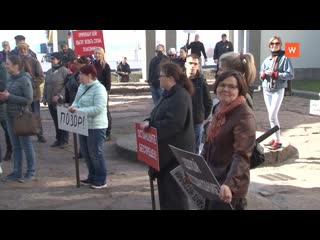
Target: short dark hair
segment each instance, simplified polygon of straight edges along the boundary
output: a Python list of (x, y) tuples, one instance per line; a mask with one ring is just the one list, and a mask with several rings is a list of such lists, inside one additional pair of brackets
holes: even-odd
[(15, 40), (19, 40), (22, 41), (20, 40), (25, 40), (25, 37), (22, 35), (18, 35), (14, 37)]
[(239, 91), (239, 96), (246, 96), (246, 95), (248, 92), (248, 88), (249, 88), (244, 76), (241, 72), (233, 70), (229, 70), (231, 71), (226, 71), (221, 73), (216, 80), (216, 81), (213, 87), (213, 90), (215, 94), (217, 93), (217, 89), (220, 82), (221, 82), (227, 78), (232, 76), (233, 77), (237, 80), (237, 83)]
[(9, 61), (14, 65), (18, 65), (19, 69), (19, 71), (21, 71), (23, 67), (22, 61), (21, 61), (20, 57), (19, 57), (15, 55), (10, 55), (8, 58)]
[(222, 38), (227, 37), (227, 36), (224, 32), (221, 36)]
[(97, 75), (97, 72), (95, 67), (93, 67), (95, 66), (91, 64), (87, 64), (83, 66), (82, 66), (79, 71), (84, 74), (87, 75), (91, 74), (93, 79), (96, 79)]
[(187, 53), (188, 53), (188, 49), (184, 46), (179, 49), (182, 50), (186, 52)]
[(187, 55), (186, 60), (187, 58), (198, 59), (199, 63), (200, 61), (200, 57), (196, 54), (192, 53), (192, 54)]

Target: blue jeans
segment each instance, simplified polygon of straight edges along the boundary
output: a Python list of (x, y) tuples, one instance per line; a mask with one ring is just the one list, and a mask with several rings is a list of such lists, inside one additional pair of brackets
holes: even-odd
[(32, 176), (36, 175), (35, 174), (35, 152), (31, 136), (17, 136), (14, 134), (13, 127), (13, 117), (8, 117), (7, 122), (8, 131), (12, 145), (13, 145), (13, 155), (14, 163), (13, 172), (16, 176), (21, 177), (22, 177), (23, 159), (23, 155), (22, 151), (23, 149), (26, 157), (27, 165), (27, 175)]
[(199, 149), (201, 142), (203, 131), (203, 123), (199, 123), (201, 124), (194, 124), (195, 141), (195, 153), (198, 154), (199, 154)]
[(151, 83), (150, 85), (150, 90), (154, 104), (155, 106), (159, 101), (163, 91), (161, 88), (155, 88)]
[[(36, 100), (31, 103), (31, 108), (33, 112), (38, 113), (39, 113), (39, 117), (40, 115), (40, 100)], [(40, 136), (43, 136), (43, 130), (42, 123), (40, 120), (40, 133), (37, 135), (39, 139)]]
[(103, 154), (103, 146), (106, 135), (105, 136), (106, 129), (88, 129), (88, 136), (79, 135), (80, 145), (80, 150), (82, 155), (86, 162), (88, 169), (88, 179), (92, 184), (97, 185), (102, 185), (106, 183), (107, 173), (105, 161)]

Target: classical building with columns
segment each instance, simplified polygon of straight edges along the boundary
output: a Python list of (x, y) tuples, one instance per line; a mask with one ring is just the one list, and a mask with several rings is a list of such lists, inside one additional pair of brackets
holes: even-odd
[[(233, 42), (235, 51), (243, 50), (245, 52), (250, 52), (255, 56), (257, 70), (259, 70), (264, 59), (270, 54), (268, 46), (268, 41), (272, 36), (277, 35), (282, 38), (283, 43), (290, 42), (295, 42), (300, 44), (300, 57), (291, 59), (295, 70), (295, 80), (320, 80), (320, 63), (319, 59), (320, 53), (320, 48), (318, 48), (320, 37), (320, 30), (229, 30), (228, 39)], [(145, 57), (145, 61), (142, 67), (143, 73), (143, 79), (147, 79), (148, 68), (150, 60), (155, 55), (156, 37), (156, 30), (145, 30), (145, 48), (143, 49)], [(177, 35), (176, 30), (166, 30), (166, 39), (165, 46), (175, 47), (177, 50)], [(68, 30), (56, 30), (53, 37), (54, 47), (58, 47), (56, 43), (60, 40), (68, 40)]]
[[(283, 43), (290, 42), (295, 42), (300, 44), (300, 57), (291, 59), (295, 70), (295, 80), (320, 80), (320, 63), (319, 59), (320, 55), (320, 49), (318, 46), (320, 38), (320, 30), (229, 30), (229, 35), (228, 39), (234, 43), (234, 50), (237, 51), (243, 50), (245, 52), (250, 52), (255, 56), (257, 70), (259, 71), (263, 60), (270, 54), (268, 46), (268, 42), (271, 37), (275, 35), (280, 36), (282, 39)], [(155, 30), (146, 30), (146, 60), (147, 58), (146, 66), (149, 61), (154, 55), (155, 41)], [(176, 47), (176, 31), (172, 30), (166, 30), (166, 46)]]

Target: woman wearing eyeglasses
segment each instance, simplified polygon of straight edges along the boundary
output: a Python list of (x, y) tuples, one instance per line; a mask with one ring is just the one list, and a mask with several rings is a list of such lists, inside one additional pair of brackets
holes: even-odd
[(214, 200), (206, 200), (206, 210), (226, 210), (231, 209), (230, 203), (233, 209), (242, 210), (246, 208), (246, 193), (247, 195), (250, 179), (250, 160), (255, 143), (256, 125), (256, 120), (253, 112), (246, 102), (245, 97), (248, 91), (248, 85), (244, 78), (243, 74), (237, 71), (225, 71), (219, 75), (214, 86), (214, 92), (217, 96), (220, 102), (219, 107), (208, 129), (208, 135), (201, 154), (207, 162), (216, 178), (221, 186), (219, 196)]
[[(285, 52), (281, 50), (282, 42), (280, 36), (273, 36), (269, 41), (268, 45), (271, 52), (271, 55), (266, 58), (261, 66), (260, 77), (262, 81), (264, 99), (268, 113), (269, 121), (272, 129), (276, 125), (280, 126), (278, 118), (278, 113), (280, 109), (283, 99), (285, 90), (288, 84), (287, 80), (292, 80), (294, 77), (294, 70), (290, 59), (285, 56)], [(280, 129), (274, 134), (274, 138), (268, 143), (265, 145), (270, 147), (270, 149), (275, 150), (283, 147), (280, 138)]]
[(160, 170), (159, 172), (152, 168), (149, 171), (149, 176), (153, 179), (157, 178), (157, 183), (159, 195), (160, 210), (188, 210), (189, 206), (187, 197), (173, 177), (170, 172), (179, 165), (179, 164), (169, 147), (169, 144), (190, 152), (194, 152), (195, 148), (195, 138), (193, 126), (192, 99), (194, 88), (192, 83), (182, 71), (182, 69), (176, 64), (167, 62), (160, 65), (159, 74), (160, 87), (164, 89), (163, 94), (158, 103), (151, 112), (150, 117), (145, 120), (141, 125), (143, 129), (153, 127), (157, 129), (159, 156), (159, 162)]

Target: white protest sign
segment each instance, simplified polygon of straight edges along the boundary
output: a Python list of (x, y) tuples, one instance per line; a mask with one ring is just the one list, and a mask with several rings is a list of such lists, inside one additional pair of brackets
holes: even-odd
[(310, 114), (313, 115), (320, 116), (320, 100), (310, 100)]
[(81, 135), (88, 136), (88, 124), (87, 113), (79, 111), (77, 111), (73, 113), (69, 112), (67, 108), (57, 106), (58, 122), (58, 128), (67, 131), (80, 134)]
[(193, 186), (191, 182), (186, 179), (188, 178), (185, 173), (185, 172), (181, 166), (179, 164), (179, 166), (175, 168), (170, 172), (173, 177), (189, 199), (191, 205), (191, 209), (200, 210), (204, 209), (205, 207), (205, 198), (196, 191)]

